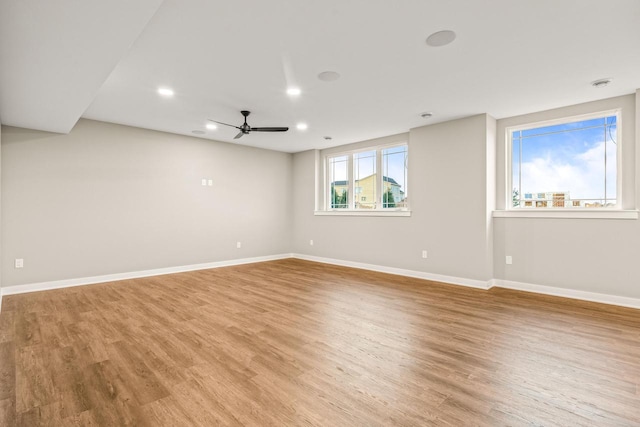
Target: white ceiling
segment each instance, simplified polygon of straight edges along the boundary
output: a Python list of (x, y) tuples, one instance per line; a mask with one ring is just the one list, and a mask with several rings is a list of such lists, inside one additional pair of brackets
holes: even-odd
[[(252, 133), (233, 143), (291, 152), (338, 145), (407, 131), (411, 128), (484, 112), (500, 118), (634, 92), (640, 85), (640, 0), (521, 0), (323, 0), (247, 0), (225, 1), (197, 0), (112, 0), (108, 2), (69, 0), (1, 0), (0, 9), (0, 118), (4, 124), (57, 132), (69, 132), (80, 116), (93, 119), (194, 136), (192, 130), (203, 130), (207, 119), (241, 125), (240, 109), (251, 109), (250, 126), (290, 126), (290, 131), (283, 134)], [(436, 48), (425, 45), (427, 35), (445, 28), (459, 35), (452, 45)], [(200, 137), (232, 142), (237, 130), (222, 126)], [(341, 78), (334, 82), (321, 82), (316, 75), (327, 70), (340, 72)], [(607, 76), (614, 79), (611, 85), (596, 90), (589, 83)], [(156, 91), (159, 86), (171, 87), (176, 93), (172, 99), (161, 98)], [(299, 86), (303, 94), (294, 100), (284, 93), (289, 86)], [(306, 131), (295, 130), (295, 124), (304, 121), (310, 126)], [(427, 110), (435, 115), (426, 121), (419, 115)]]

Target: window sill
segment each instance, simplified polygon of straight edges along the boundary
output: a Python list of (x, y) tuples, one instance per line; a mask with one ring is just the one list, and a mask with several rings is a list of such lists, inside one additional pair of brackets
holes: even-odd
[(405, 210), (391, 210), (387, 211), (377, 210), (332, 210), (328, 211), (314, 211), (314, 216), (367, 216), (390, 217), (407, 217), (411, 216), (411, 211)]
[(568, 209), (555, 209), (533, 210), (501, 210), (493, 211), (493, 218), (546, 218), (569, 219), (639, 219), (638, 210), (621, 210), (599, 209), (578, 210)]

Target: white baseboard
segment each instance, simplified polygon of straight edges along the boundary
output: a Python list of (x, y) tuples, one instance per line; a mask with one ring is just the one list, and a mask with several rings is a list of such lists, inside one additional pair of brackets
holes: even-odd
[(485, 281), (430, 273), (404, 269), (350, 261), (341, 260), (307, 255), (294, 253), (290, 255), (294, 258), (323, 263), (374, 271), (416, 278), (440, 282), (488, 290), (491, 286), (491, 281)]
[(488, 290), (494, 287), (498, 287), (580, 300), (640, 309), (640, 299), (561, 288), (510, 281), (495, 278), (485, 281), (415, 271), (349, 261), (293, 253), (292, 257), (300, 259), (343, 266), (393, 274), (476, 288)]
[(493, 279), (494, 286), (502, 288), (510, 289), (548, 295), (568, 298), (587, 301), (640, 309), (640, 299), (613, 295), (590, 292), (571, 289), (532, 284), (506, 280), (498, 279)]
[(177, 273), (245, 264), (268, 261), (290, 258), (292, 254), (280, 254), (276, 255), (246, 258), (215, 262), (172, 267), (132, 272), (105, 275), (62, 280), (29, 284), (11, 286), (0, 289), (3, 295), (9, 295), (49, 290), (116, 281)]
[(2, 296), (55, 289), (124, 280), (177, 273), (245, 264), (292, 258), (392, 274), (481, 289), (487, 290), (493, 287), (497, 287), (594, 302), (640, 309), (640, 299), (627, 297), (525, 283), (498, 279), (491, 279), (487, 281), (457, 277), (397, 268), (357, 262), (294, 253), (238, 259), (148, 270), (45, 282), (12, 286), (0, 288), (0, 312), (2, 305)]

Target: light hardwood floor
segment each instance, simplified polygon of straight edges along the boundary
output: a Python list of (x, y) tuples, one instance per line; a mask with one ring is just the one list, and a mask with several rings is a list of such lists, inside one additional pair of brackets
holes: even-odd
[(282, 426), (296, 425), (343, 426), (515, 425), (574, 426), (640, 426), (640, 311), (499, 289), (485, 291), (298, 260), (284, 260), (4, 297), (0, 319), (0, 425), (204, 426), (223, 425)]

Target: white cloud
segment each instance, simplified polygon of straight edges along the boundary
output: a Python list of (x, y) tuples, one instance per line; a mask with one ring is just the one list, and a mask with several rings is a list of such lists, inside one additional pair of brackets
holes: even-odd
[[(569, 191), (571, 199), (603, 198), (605, 168), (604, 159), (605, 142), (599, 142), (587, 151), (571, 159), (555, 157), (550, 154), (545, 158), (539, 157), (527, 162), (523, 162), (521, 166), (522, 180), (522, 193), (552, 192), (564, 192)], [(615, 146), (607, 150), (607, 186), (609, 199), (615, 192), (616, 166), (616, 153)]]

